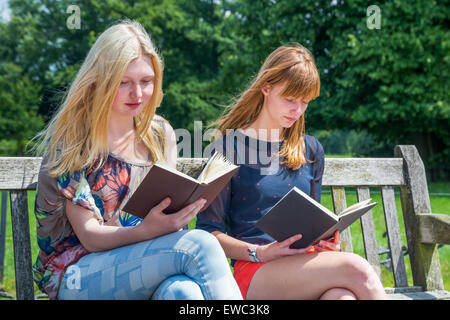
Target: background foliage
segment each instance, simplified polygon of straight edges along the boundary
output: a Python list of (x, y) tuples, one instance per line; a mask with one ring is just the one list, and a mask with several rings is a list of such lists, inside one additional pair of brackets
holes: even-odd
[[(312, 51), (321, 74), (322, 85), (321, 96), (311, 103), (307, 111), (308, 132), (317, 135), (324, 145), (326, 152), (376, 156), (392, 156), (394, 144), (416, 144), (432, 180), (442, 180), (450, 178), (450, 110), (449, 85), (450, 39), (448, 30), (450, 11), (449, 1), (418, 0), (412, 1), (391, 0), (374, 2), (381, 10), (381, 29), (367, 28), (367, 2), (360, 0), (320, 0), (308, 1), (286, 0), (142, 0), (138, 1), (98, 0), (10, 0), (11, 18), (0, 23), (0, 154), (5, 155), (20, 155), (24, 153), (24, 145), (47, 121), (61, 101), (64, 90), (70, 83), (92, 44), (102, 31), (119, 19), (129, 18), (141, 22), (153, 38), (165, 61), (164, 88), (165, 97), (159, 112), (171, 122), (174, 128), (185, 128), (193, 132), (194, 120), (203, 121), (204, 127), (214, 120), (255, 74), (266, 56), (279, 45), (297, 41)], [(72, 4), (79, 6), (81, 14), (81, 29), (69, 29), (65, 23), (71, 14), (65, 11)]]

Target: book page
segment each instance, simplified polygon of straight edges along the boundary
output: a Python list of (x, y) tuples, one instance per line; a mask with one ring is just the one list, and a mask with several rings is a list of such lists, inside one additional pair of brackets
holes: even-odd
[(337, 222), (338, 220), (338, 216), (333, 212), (311, 197), (298, 188), (294, 186), (291, 190), (292, 190), (303, 196), (303, 198), (304, 198), (314, 205), (319, 208), (325, 213), (329, 215), (331, 217)]
[(238, 167), (232, 163), (221, 154), (216, 152), (209, 160), (205, 167), (200, 175), (197, 180), (201, 183), (207, 183), (222, 175), (231, 170)]
[(347, 213), (360, 208), (361, 207), (365, 206), (371, 202), (369, 201), (373, 200), (370, 198), (366, 200), (364, 200), (353, 205), (349, 207), (344, 210), (343, 211), (340, 215), (343, 215)]

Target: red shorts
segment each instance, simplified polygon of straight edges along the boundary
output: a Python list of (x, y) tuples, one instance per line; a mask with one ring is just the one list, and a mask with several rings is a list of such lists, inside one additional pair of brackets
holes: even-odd
[(237, 260), (234, 265), (234, 277), (239, 287), (243, 297), (245, 300), (247, 293), (248, 289), (251, 281), (255, 273), (259, 268), (265, 264), (264, 262), (260, 263), (256, 263), (248, 261)]
[[(248, 261), (241, 260), (237, 260), (234, 265), (234, 277), (240, 289), (242, 295), (244, 299), (246, 299), (246, 295), (251, 281), (255, 273), (259, 268), (265, 264), (265, 262), (260, 263), (256, 263)], [(316, 251), (314, 245), (311, 249), (305, 253), (313, 253)]]

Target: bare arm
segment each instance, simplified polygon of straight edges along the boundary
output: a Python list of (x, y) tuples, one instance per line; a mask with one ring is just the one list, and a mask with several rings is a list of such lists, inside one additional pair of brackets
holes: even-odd
[(165, 126), (166, 128), (166, 137), (165, 135), (166, 143), (166, 164), (175, 169), (176, 169), (176, 164), (178, 152), (177, 151), (177, 145), (176, 136), (174, 131), (171, 125), (167, 123)]
[(169, 206), (171, 199), (167, 198), (152, 209), (142, 222), (136, 226), (125, 227), (101, 225), (98, 220), (94, 217), (90, 211), (72, 203), (69, 199), (66, 202), (66, 213), (70, 223), (75, 233), (84, 247), (91, 252), (96, 252), (108, 250), (138, 242), (152, 239), (159, 236), (177, 231), (183, 226), (193, 219), (205, 203), (202, 198), (184, 208), (176, 213), (169, 215), (164, 214), (162, 211)]
[(252, 245), (244, 241), (239, 240), (219, 231), (215, 231), (211, 233), (217, 238), (223, 249), (227, 257), (233, 259), (239, 260), (250, 261), (247, 249)]
[[(281, 242), (273, 242), (269, 244), (260, 246), (257, 247), (256, 251), (258, 259), (262, 262), (266, 262), (288, 255), (292, 255), (307, 252), (311, 247), (303, 249), (293, 249), (289, 248), (291, 244), (300, 239), (302, 235), (295, 235)], [(252, 244), (239, 240), (219, 231), (215, 231), (211, 233), (216, 236), (222, 247), (227, 257), (232, 259), (248, 261), (251, 261), (248, 253), (248, 249)]]

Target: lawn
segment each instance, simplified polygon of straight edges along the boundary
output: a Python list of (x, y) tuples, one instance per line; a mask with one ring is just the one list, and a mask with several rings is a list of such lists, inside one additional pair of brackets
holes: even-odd
[[(9, 293), (15, 295), (14, 264), (12, 241), (12, 233), (10, 219), (9, 207), (8, 205), (6, 236), (6, 243), (3, 281), (0, 285), (0, 288)], [(450, 215), (450, 182), (443, 183), (431, 183), (429, 187), (432, 212)], [(376, 231), (377, 241), (379, 247), (388, 248), (388, 241), (385, 231), (386, 231), (384, 217), (382, 210), (382, 206), (378, 205), (373, 210), (373, 214)], [(440, 261), (444, 284), (446, 290), (450, 290), (450, 246), (446, 245), (439, 248)], [(31, 208), (34, 208), (34, 191), (28, 193), (28, 200), (30, 211), (30, 223), (33, 263), (36, 258), (38, 251), (36, 243), (36, 227), (34, 215)], [(351, 226), (352, 240), (354, 251), (364, 257), (363, 243), (360, 224), (358, 221)], [(402, 241), (402, 245), (406, 246), (406, 242), (403, 219), (398, 191), (397, 189), (396, 195), (397, 209), (401, 231)], [(382, 266), (382, 279), (385, 287), (395, 286), (392, 274), (383, 263)], [(322, 198), (322, 203), (330, 209), (333, 209), (330, 190), (324, 187)], [(350, 188), (346, 193), (347, 204), (348, 206), (356, 202), (356, 192)], [(405, 255), (405, 263), (407, 270), (409, 284), (412, 285), (412, 280), (411, 271), (409, 265), (409, 257)], [(381, 203), (381, 196), (379, 191), (375, 187), (371, 191), (371, 195), (374, 200)], [(382, 255), (379, 260), (385, 260), (387, 255)], [(40, 293), (36, 286), (36, 294)], [(193, 221), (190, 226), (194, 225), (196, 221)]]

